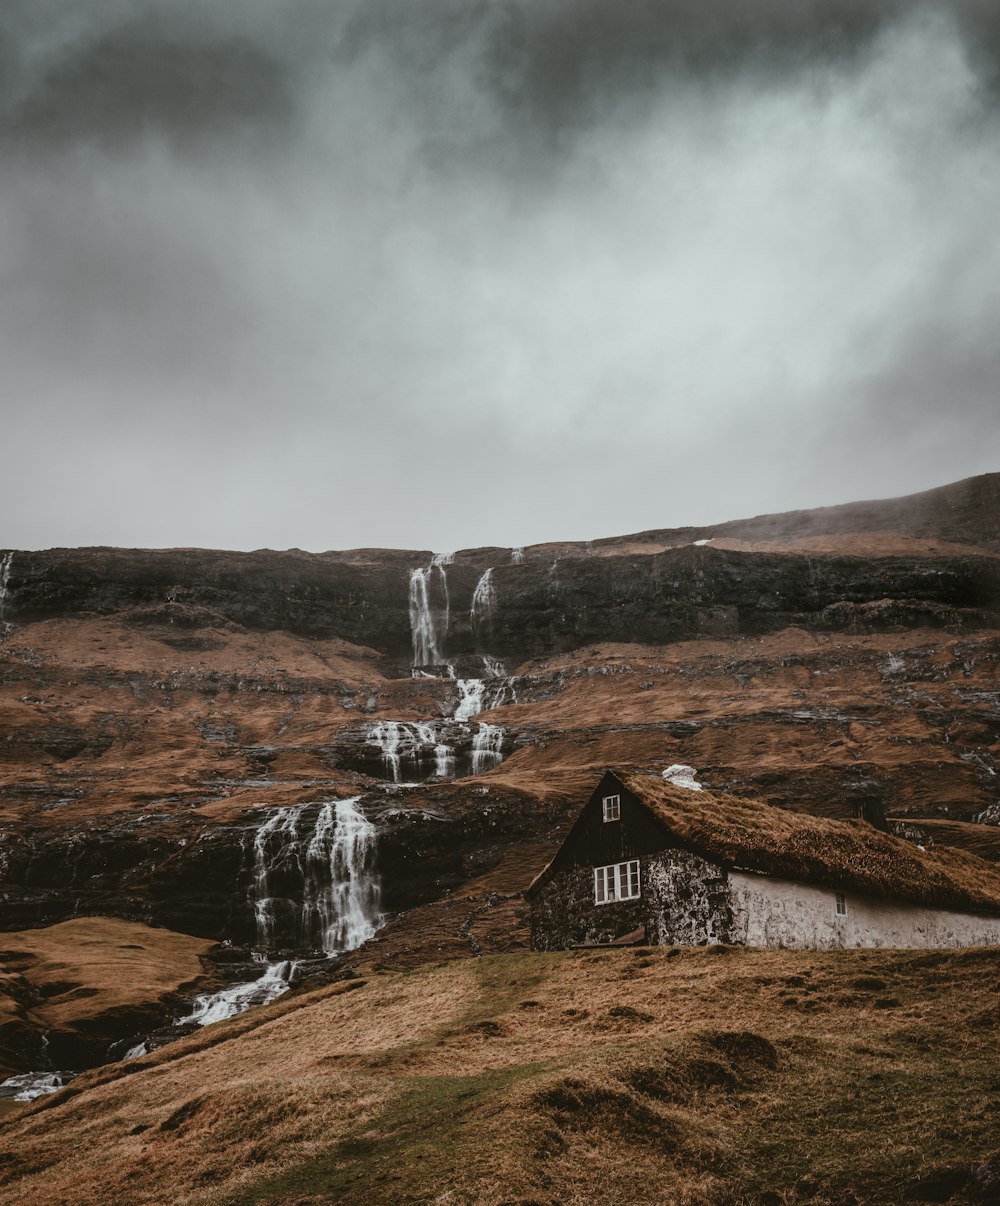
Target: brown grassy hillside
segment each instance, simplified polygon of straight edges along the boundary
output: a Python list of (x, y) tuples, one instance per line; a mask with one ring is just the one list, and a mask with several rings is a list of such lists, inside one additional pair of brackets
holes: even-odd
[(993, 1201), (1000, 1176), (996, 1051), (1000, 957), (997, 952), (763, 952), (712, 948), (510, 955), (427, 966), (408, 972), (375, 972), (215, 1027), (141, 1061), (91, 1072), (56, 1097), (29, 1108), (0, 1129), (2, 1200), (13, 1204), (166, 1203), (514, 1203), (673, 1202), (701, 1206)]

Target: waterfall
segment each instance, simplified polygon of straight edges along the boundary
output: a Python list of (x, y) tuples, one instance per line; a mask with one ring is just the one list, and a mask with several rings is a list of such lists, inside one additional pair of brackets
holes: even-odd
[[(381, 721), (369, 727), (366, 742), (380, 751), (385, 778), (393, 783), (422, 782), (432, 775), (441, 778), (454, 778), (458, 772), (477, 774), (492, 769), (501, 762), (505, 729), (497, 725), (478, 723), (469, 743), (471, 725), (466, 723), (482, 710), (515, 701), (512, 680), (459, 679), (460, 698), (453, 717), (436, 723), (408, 721)], [(279, 916), (289, 908), (273, 885), (281, 882), (282, 867), (277, 862), (273, 873), (262, 856), (257, 863), (270, 878), (260, 884), (256, 897), (261, 914), (260, 925), (266, 932), (270, 915)], [(257, 843), (268, 848), (272, 833), (280, 835), (291, 831), (295, 841), (296, 815), (276, 816), (258, 832)], [(464, 768), (459, 772), (457, 765), (460, 759)]]
[(325, 803), (320, 810), (306, 853), (305, 891), (303, 905), (303, 930), (309, 933), (319, 933), (322, 950), (328, 954), (353, 950), (372, 937), (382, 922), (380, 910), (381, 888), (374, 871), (376, 844), (376, 828), (356, 806), (356, 798)]
[[(178, 1024), (188, 1024), (209, 1025), (243, 1013), (252, 1006), (268, 1004), (289, 989), (294, 964), (288, 961), (267, 965), (263, 974), (255, 980), (237, 983), (217, 992), (197, 995), (191, 1007), (191, 1012), (178, 1020)], [(129, 1050), (123, 1058), (129, 1060), (148, 1054), (146, 1044), (142, 1043)]]
[(234, 984), (216, 992), (197, 996), (188, 1015), (178, 1019), (178, 1024), (207, 1025), (239, 1014), (252, 1006), (269, 1003), (288, 989), (298, 965), (290, 960), (266, 963), (268, 953), (282, 944), (330, 955), (355, 949), (372, 936), (382, 924), (379, 881), (375, 872), (376, 830), (356, 806), (358, 797), (324, 803), (311, 827), (305, 822), (306, 805), (276, 809), (257, 830), (253, 841), (254, 875), (252, 894), (257, 930), (255, 960), (264, 965), (263, 974), (251, 981)]
[(8, 594), (8, 584), (14, 553), (10, 550), (0, 561), (0, 634), (5, 633), (9, 626), (6, 620), (6, 609)]
[(353, 949), (375, 933), (382, 921), (379, 911), (380, 887), (374, 872), (375, 828), (356, 807), (357, 797), (323, 804), (310, 832), (305, 832), (302, 823), (306, 805), (277, 809), (257, 831), (254, 842), (254, 897), (258, 947), (264, 952), (275, 948), (281, 938), (292, 932), (297, 948), (322, 950), (327, 954)]
[(481, 723), (473, 740), (472, 755), (472, 774), (479, 774), (496, 767), (503, 760), (502, 745), (505, 734), (503, 727), (485, 723)]
[[(445, 567), (453, 562), (454, 554), (435, 554), (429, 566), (411, 569), (409, 581), (409, 609), (414, 667), (443, 664), (445, 660), (443, 651), (450, 621), (450, 602)], [(436, 620), (431, 598), (434, 579), (439, 583), (439, 592), (444, 601)]]
[(484, 679), (458, 679), (457, 684), (460, 694), (459, 702), (454, 713), (454, 720), (462, 722), (467, 721), (480, 712), (483, 707), (483, 701), (486, 685)]
[(429, 584), (431, 573), (431, 568), (416, 568), (411, 571), (409, 587), (409, 611), (413, 649), (414, 667), (419, 666), (441, 664), (442, 658), (437, 643), (437, 635), (431, 610)]
[(481, 679), (463, 679), (457, 680), (460, 696), (454, 715), (456, 721), (468, 721), (481, 712), (502, 706), (509, 703), (516, 703), (515, 678), (505, 677), (492, 678), (488, 681)]
[(14, 1075), (0, 1082), (0, 1099), (12, 1100), (16, 1102), (30, 1102), (40, 1097), (56, 1092), (67, 1084), (75, 1073), (42, 1071)]
[(383, 762), (391, 776), (393, 782), (400, 782), (401, 776), (401, 757), (399, 751), (402, 734), (402, 727), (399, 722), (385, 721), (373, 726), (369, 734), (368, 743), (376, 746), (381, 750)]
[(435, 746), (434, 752), (435, 756), (435, 776), (445, 778), (453, 778), (455, 774), (455, 755), (453, 747), (441, 742)]
[(511, 559), (514, 564), (520, 564), (524, 563), (525, 557), (524, 547), (519, 547), (511, 549)]
[(402, 772), (404, 760), (412, 765), (415, 775), (420, 773), (422, 761), (428, 761), (433, 754), (435, 768), (433, 773), (441, 777), (453, 777), (455, 772), (455, 752), (453, 747), (445, 741), (438, 726), (425, 722), (382, 721), (369, 728), (367, 743), (377, 747), (381, 752), (387, 778), (396, 783), (403, 782)]
[(492, 581), (493, 569), (491, 567), (486, 569), (478, 581), (473, 594), (470, 613), (473, 632), (478, 633), (482, 627), (492, 626), (493, 612), (496, 602), (496, 592)]
[(253, 896), (258, 948), (266, 952), (276, 944), (276, 932), (280, 922), (296, 911), (295, 902), (291, 896), (277, 896), (279, 889), (287, 883), (290, 892), (300, 869), (299, 850), (300, 844), (299, 823), (304, 806), (275, 809), (258, 828), (254, 837), (254, 875)]

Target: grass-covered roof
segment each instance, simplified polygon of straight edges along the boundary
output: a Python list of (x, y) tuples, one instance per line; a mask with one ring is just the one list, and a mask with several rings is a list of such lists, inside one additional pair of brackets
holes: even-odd
[[(865, 821), (839, 821), (781, 809), (763, 803), (707, 791), (696, 792), (677, 787), (656, 776), (633, 771), (612, 769), (621, 784), (647, 807), (664, 828), (664, 846), (679, 845), (722, 865), (876, 897), (939, 908), (1000, 914), (1000, 868), (973, 855), (940, 847), (926, 850), (875, 829)], [(539, 887), (557, 870), (558, 855), (533, 882), (532, 889)]]

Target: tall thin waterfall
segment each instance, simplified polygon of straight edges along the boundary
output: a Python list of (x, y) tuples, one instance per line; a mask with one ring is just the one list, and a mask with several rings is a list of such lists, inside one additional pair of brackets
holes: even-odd
[[(450, 620), (450, 604), (445, 566), (452, 563), (454, 554), (435, 554), (429, 566), (416, 568), (411, 571), (409, 581), (409, 614), (413, 647), (413, 663), (415, 667), (443, 664), (445, 660), (443, 651)], [(435, 579), (444, 605), (438, 607), (436, 617), (431, 597)]]
[(370, 938), (381, 925), (379, 882), (374, 869), (376, 847), (375, 828), (356, 807), (358, 797), (323, 804), (310, 831), (303, 824), (304, 805), (275, 810), (254, 836), (254, 899), (258, 946), (264, 953), (282, 945), (333, 953), (351, 950)]
[(496, 601), (496, 591), (492, 581), (493, 570), (491, 566), (485, 570), (478, 581), (473, 594), (470, 613), (473, 630), (478, 633), (481, 628), (488, 626), (492, 623), (493, 611)]
[(382, 921), (380, 910), (381, 890), (374, 869), (376, 848), (375, 827), (356, 806), (356, 798), (325, 803), (320, 810), (306, 853), (306, 891), (304, 899), (304, 929), (320, 933), (322, 948), (327, 954), (353, 950), (373, 936)]
[(14, 553), (10, 550), (0, 561), (0, 633), (5, 632), (8, 626), (6, 620), (6, 609), (8, 594), (8, 584)]
[(518, 547), (511, 550), (511, 559), (514, 564), (523, 564), (525, 559), (524, 547)]

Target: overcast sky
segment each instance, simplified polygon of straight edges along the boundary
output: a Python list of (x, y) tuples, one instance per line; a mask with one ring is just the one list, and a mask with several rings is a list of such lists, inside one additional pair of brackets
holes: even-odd
[(0, 20), (0, 548), (88, 544), (333, 548), (373, 545), (440, 549), (592, 537), (910, 492), (1000, 468), (1000, 9), (994, 0), (783, 0), (214, 0), (3, 0)]

